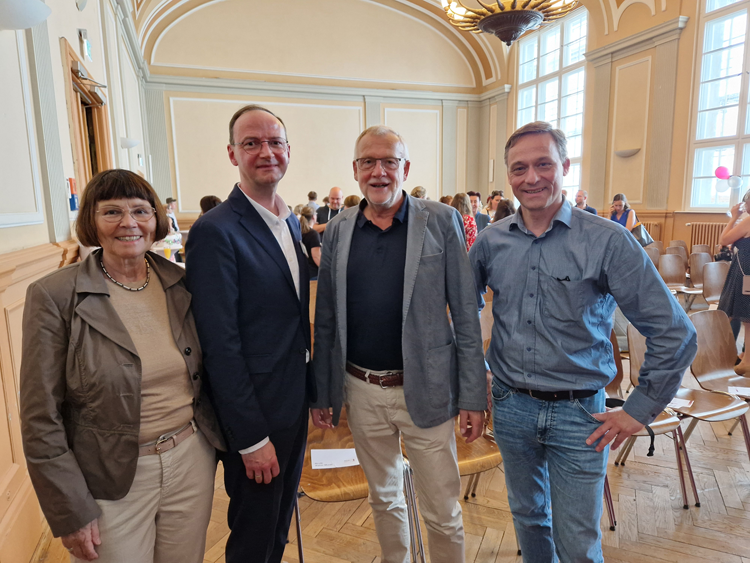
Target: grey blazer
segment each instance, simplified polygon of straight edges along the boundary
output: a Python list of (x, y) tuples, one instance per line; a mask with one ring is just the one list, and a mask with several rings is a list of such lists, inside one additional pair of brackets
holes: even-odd
[[(402, 345), (404, 364), (404, 391), (408, 412), (417, 426), (424, 428), (436, 426), (456, 416), (460, 409), (479, 411), (487, 408), (485, 368), (473, 275), (466, 250), (462, 217), (457, 210), (440, 203), (414, 198), (407, 195), (408, 227), (402, 322)], [(334, 425), (338, 423), (343, 397), (347, 343), (347, 266), (351, 242), (359, 209), (355, 207), (341, 213), (329, 223), (324, 235), (318, 282), (315, 324), (315, 351), (313, 360), (319, 398), (312, 408), (333, 408)], [(450, 308), (453, 330), (446, 308)]]

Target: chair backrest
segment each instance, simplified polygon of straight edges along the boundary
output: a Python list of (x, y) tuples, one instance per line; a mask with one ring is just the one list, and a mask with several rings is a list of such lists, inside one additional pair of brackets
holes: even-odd
[(694, 286), (699, 287), (704, 283), (703, 278), (703, 266), (708, 263), (712, 262), (712, 258), (710, 254), (704, 252), (698, 253), (693, 252), (690, 256), (690, 264), (691, 280)]
[(689, 268), (689, 262), (687, 252), (685, 248), (681, 246), (669, 246), (666, 250), (666, 254), (671, 254), (678, 255), (682, 257), (684, 262), (685, 268)]
[(627, 328), (627, 336), (629, 348), (630, 360), (630, 382), (636, 387), (639, 383), (640, 370), (644, 360), (647, 348), (646, 339), (630, 322)]
[(694, 253), (700, 253), (704, 252), (710, 254), (710, 246), (707, 244), (694, 244), (692, 247), (691, 252)]
[(616, 335), (613, 329), (610, 336), (610, 341), (612, 345), (614, 358), (617, 370), (615, 377), (605, 388), (605, 392), (609, 398), (614, 398), (623, 399), (621, 388), (622, 381), (624, 376), (624, 371), (619, 347)]
[(702, 387), (711, 388), (711, 380), (720, 377), (724, 377), (728, 374), (735, 375), (733, 370), (737, 355), (736, 344), (728, 317), (722, 310), (706, 310), (693, 313), (690, 317), (697, 331), (697, 354), (691, 365), (691, 371)]
[(650, 246), (658, 248), (660, 254), (664, 254), (665, 253), (665, 249), (664, 244), (663, 242), (659, 240), (655, 240)]
[(687, 255), (688, 251), (688, 247), (685, 241), (683, 240), (678, 239), (676, 240), (671, 240), (669, 244), (669, 246), (680, 246), (684, 248)]
[(685, 285), (685, 265), (682, 257), (676, 254), (665, 254), (660, 257), (658, 269), (662, 278), (667, 285)]
[(706, 263), (703, 267), (703, 295), (705, 300), (709, 303), (717, 303), (720, 298), (731, 263), (724, 261)]
[(649, 257), (655, 266), (658, 268), (660, 255), (659, 249), (652, 245), (645, 247), (644, 249), (646, 253)]

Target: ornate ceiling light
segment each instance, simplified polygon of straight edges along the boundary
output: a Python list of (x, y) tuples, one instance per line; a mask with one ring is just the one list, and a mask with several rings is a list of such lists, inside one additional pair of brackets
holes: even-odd
[(564, 16), (577, 7), (579, 0), (499, 0), (489, 3), (485, 3), (480, 0), (476, 0), (480, 8), (468, 8), (459, 0), (450, 1), (441, 0), (444, 9), (451, 23), (459, 29), (476, 33), (492, 33), (509, 46), (528, 30), (533, 29)]

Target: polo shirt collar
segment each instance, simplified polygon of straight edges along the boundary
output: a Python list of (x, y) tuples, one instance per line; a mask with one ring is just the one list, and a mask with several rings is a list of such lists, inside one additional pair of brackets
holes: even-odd
[[(398, 220), (402, 224), (406, 222), (409, 195), (402, 189), (402, 196), (403, 194), (402, 202), (397, 212), (394, 217), (394, 220)], [(359, 210), (356, 223), (357, 227), (362, 228), (368, 221), (364, 214), (364, 210), (368, 203), (364, 197), (359, 205)]]

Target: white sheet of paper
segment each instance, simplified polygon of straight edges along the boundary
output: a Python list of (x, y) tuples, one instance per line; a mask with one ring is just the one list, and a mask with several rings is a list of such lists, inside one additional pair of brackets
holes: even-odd
[(326, 469), (348, 467), (359, 465), (355, 449), (311, 449), (311, 461), (312, 469)]
[(674, 399), (666, 406), (672, 408), (686, 408), (692, 406), (694, 401), (676, 398), (672, 398)]
[(731, 394), (734, 394), (746, 397), (750, 397), (750, 388), (746, 387), (737, 387), (729, 386), (727, 391)]

